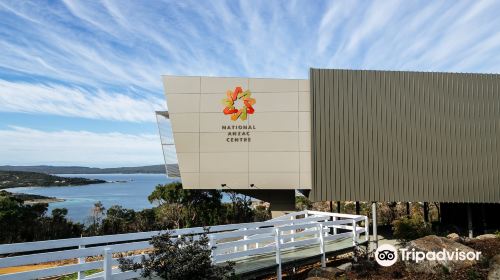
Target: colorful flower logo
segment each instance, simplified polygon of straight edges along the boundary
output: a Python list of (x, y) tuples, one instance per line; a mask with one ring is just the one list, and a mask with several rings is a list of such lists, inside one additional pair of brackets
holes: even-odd
[[(254, 108), (252, 107), (256, 102), (255, 98), (251, 98), (251, 93), (249, 90), (243, 91), (241, 87), (236, 87), (234, 91), (228, 90), (227, 93), (227, 98), (222, 99), (222, 103), (225, 107), (223, 111), (224, 115), (231, 115), (231, 120), (235, 121), (239, 118), (242, 120), (246, 120), (248, 115), (255, 112)], [(242, 100), (244, 105), (239, 109), (235, 108), (235, 101)]]

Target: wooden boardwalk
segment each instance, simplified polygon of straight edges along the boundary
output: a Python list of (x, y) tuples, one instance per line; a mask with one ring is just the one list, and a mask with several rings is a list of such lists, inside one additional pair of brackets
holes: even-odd
[[(277, 267), (275, 253), (270, 253), (250, 257), (242, 258), (236, 261), (235, 270), (237, 275), (246, 276), (255, 275), (262, 273), (267, 273), (274, 270)], [(282, 265), (285, 266), (295, 264), (300, 264), (307, 260), (313, 259), (312, 262), (321, 262), (321, 255), (319, 245), (314, 245), (306, 246), (295, 249), (295, 248), (287, 250), (281, 252), (281, 257)], [(328, 255), (335, 255), (343, 252), (353, 250), (352, 237), (339, 240), (325, 242), (325, 253)], [(360, 246), (366, 244), (366, 242), (360, 242)]]

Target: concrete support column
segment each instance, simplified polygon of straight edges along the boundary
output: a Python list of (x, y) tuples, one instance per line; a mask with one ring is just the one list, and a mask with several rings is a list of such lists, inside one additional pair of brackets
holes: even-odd
[(275, 218), (291, 212), (295, 211), (295, 190), (265, 190), (261, 189), (243, 190), (233, 190), (238, 193), (239, 193), (256, 198), (263, 201), (270, 203), (270, 209), (272, 218)]
[(429, 222), (429, 204), (428, 202), (424, 202), (423, 204), (424, 220), (425, 222)]
[(472, 216), (472, 212), (470, 204), (467, 204), (466, 209), (467, 207), (467, 212), (468, 230), (468, 234), (469, 238), (473, 238), (473, 225)]
[(375, 249), (378, 248), (378, 242), (377, 223), (377, 202), (372, 202), (372, 229), (373, 241), (375, 245)]

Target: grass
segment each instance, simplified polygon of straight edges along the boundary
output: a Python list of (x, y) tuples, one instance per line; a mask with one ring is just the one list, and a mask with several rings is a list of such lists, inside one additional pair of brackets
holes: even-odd
[[(77, 273), (76, 272), (68, 275), (66, 275), (60, 278), (60, 280), (75, 280), (79, 277), (77, 277)], [(89, 276), (89, 275), (97, 273), (102, 271), (102, 269), (95, 269), (91, 270), (85, 271), (85, 276)]]

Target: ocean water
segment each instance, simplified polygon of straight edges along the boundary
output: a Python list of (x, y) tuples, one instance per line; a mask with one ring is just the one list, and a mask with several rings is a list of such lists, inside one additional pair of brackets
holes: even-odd
[(62, 174), (63, 177), (80, 177), (92, 179), (102, 179), (112, 183), (95, 184), (80, 186), (58, 187), (25, 187), (6, 189), (11, 192), (34, 194), (65, 199), (65, 201), (61, 202), (50, 203), (48, 213), (50, 214), (53, 208), (68, 208), (68, 216), (71, 220), (84, 223), (86, 221), (95, 202), (100, 201), (103, 203), (104, 207), (108, 208), (113, 205), (120, 205), (126, 208), (137, 210), (154, 207), (147, 199), (157, 184), (164, 184), (175, 181), (175, 179), (168, 178), (163, 174)]

